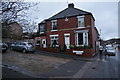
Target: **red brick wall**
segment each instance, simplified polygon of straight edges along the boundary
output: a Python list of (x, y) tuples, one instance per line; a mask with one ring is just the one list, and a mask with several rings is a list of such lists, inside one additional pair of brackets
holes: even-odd
[[(75, 36), (74, 31), (77, 29), (71, 30), (64, 30), (51, 32), (51, 28), (52, 24), (51, 21), (46, 21), (46, 25), (45, 23), (46, 27), (46, 31), (47, 29), (46, 33), (47, 43), (47, 48), (51, 47), (50, 46), (51, 40), (50, 39), (50, 35), (53, 35), (58, 34), (59, 35), (58, 38), (58, 42), (60, 46), (63, 46), (65, 41), (64, 38), (64, 34), (69, 33), (70, 33), (70, 45), (75, 45)], [(92, 45), (93, 49), (86, 49), (85, 51), (87, 54), (82, 55), (85, 56), (90, 56), (94, 54), (95, 54), (95, 42), (97, 38), (95, 37), (97, 37), (95, 29), (92, 27), (85, 27), (87, 28), (78, 29), (76, 30), (81, 30), (88, 29), (89, 30), (88, 37), (89, 41), (88, 39), (89, 43), (89, 45)], [(66, 20), (65, 22), (65, 18), (63, 19), (59, 19), (57, 20), (57, 24), (58, 30), (63, 29), (77, 28), (78, 26), (77, 27), (78, 23), (78, 19), (77, 16), (75, 17), (69, 17), (67, 22)], [(91, 15), (85, 15), (85, 26), (94, 26), (94, 20)], [(49, 51), (48, 49), (47, 51)], [(69, 51), (68, 52), (69, 54)]]
[(98, 34), (95, 28), (94, 27), (90, 27), (92, 28), (92, 40), (94, 52), (95, 55), (96, 52), (96, 43), (98, 35)]
[(59, 29), (63, 29), (76, 28), (77, 26), (77, 17), (69, 17), (67, 22), (66, 20), (65, 22), (65, 18), (63, 19), (59, 19), (57, 20), (58, 28)]
[[(59, 19), (57, 19), (57, 23), (58, 31), (60, 29), (64, 29), (77, 28), (78, 26), (78, 20), (77, 16), (75, 17), (68, 17), (68, 21), (65, 21), (65, 18)], [(92, 16), (90, 15), (85, 15), (85, 26), (91, 26), (95, 24), (92, 22), (94, 22)], [(51, 21), (47, 21), (46, 24), (47, 27), (47, 31), (51, 31), (51, 27), (52, 25)]]

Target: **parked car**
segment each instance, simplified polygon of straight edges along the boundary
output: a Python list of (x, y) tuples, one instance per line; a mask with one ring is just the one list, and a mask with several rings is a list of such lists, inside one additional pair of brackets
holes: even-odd
[(115, 56), (115, 49), (111, 46), (106, 46), (106, 51), (105, 49), (106, 55), (111, 56)]
[(0, 42), (0, 50), (3, 52), (1, 53), (5, 53), (7, 51), (8, 47), (8, 45), (7, 44), (2, 42), (1, 44)]
[(11, 42), (10, 49), (14, 49), (13, 48), (17, 43), (18, 42), (13, 42), (12, 44)]
[(24, 42), (20, 42), (16, 43), (13, 47), (13, 50), (22, 51), (23, 53), (30, 52), (35, 52), (35, 48), (33, 44), (32, 43)]

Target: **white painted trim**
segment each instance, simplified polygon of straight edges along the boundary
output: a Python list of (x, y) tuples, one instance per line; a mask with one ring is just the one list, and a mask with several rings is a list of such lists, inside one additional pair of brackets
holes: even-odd
[(78, 27), (78, 29), (85, 28), (87, 28), (85, 26), (83, 27)]
[(86, 33), (90, 30), (86, 29), (88, 30), (78, 30), (74, 32), (76, 33)]
[[(67, 49), (69, 49), (70, 43), (70, 34), (68, 33), (66, 34), (64, 34), (65, 44), (67, 47)], [(67, 43), (66, 45), (66, 41), (69, 41), (68, 45)], [(69, 40), (66, 40), (67, 37)]]
[(50, 37), (59, 36), (58, 34), (54, 35), (50, 35)]
[(85, 45), (85, 33), (86, 33), (87, 40), (87, 44), (86, 44), (87, 46), (89, 44), (88, 39), (88, 32), (77, 32), (76, 32), (75, 36), (76, 34), (75, 40), (76, 38), (75, 43), (76, 41), (76, 46), (80, 46), (78, 44), (78, 33), (83, 33), (83, 45)]
[(40, 32), (40, 34), (43, 34), (45, 32)]
[(70, 33), (66, 33), (68, 34), (64, 34), (64, 36), (70, 36)]
[[(46, 48), (46, 39), (42, 39), (42, 45), (43, 45), (43, 48)], [(43, 45), (43, 41), (45, 41), (45, 44)], [(44, 45), (45, 45), (45, 46)]]
[(51, 22), (56, 22), (58, 20), (51, 20)]
[(51, 30), (51, 32), (54, 32), (59, 30)]
[(77, 18), (86, 17), (84, 15), (82, 16), (77, 16)]

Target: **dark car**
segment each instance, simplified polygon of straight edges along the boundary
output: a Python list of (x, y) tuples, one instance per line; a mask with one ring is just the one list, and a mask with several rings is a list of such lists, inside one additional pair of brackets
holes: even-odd
[(13, 50), (22, 51), (23, 53), (30, 52), (35, 52), (35, 48), (33, 44), (28, 42), (20, 42), (16, 43), (13, 47)]
[(4, 53), (7, 51), (8, 47), (9, 46), (5, 43), (0, 43), (0, 48), (3, 54)]

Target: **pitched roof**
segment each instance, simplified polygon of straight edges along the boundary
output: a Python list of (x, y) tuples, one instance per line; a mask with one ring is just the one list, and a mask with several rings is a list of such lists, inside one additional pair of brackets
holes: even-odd
[[(51, 20), (61, 18), (69, 17), (81, 15), (91, 14), (92, 16), (92, 13), (75, 8), (69, 7), (67, 8), (55, 15), (49, 18), (48, 20)], [(93, 16), (93, 18), (94, 18), (94, 17)]]

